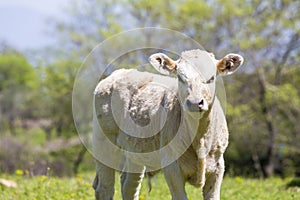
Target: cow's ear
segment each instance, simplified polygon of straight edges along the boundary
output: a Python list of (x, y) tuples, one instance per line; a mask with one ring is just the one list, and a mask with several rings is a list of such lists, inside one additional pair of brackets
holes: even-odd
[(244, 60), (243, 57), (237, 54), (228, 54), (223, 58), (218, 61), (217, 60), (217, 64), (218, 74), (221, 75), (229, 75), (233, 73), (237, 70), (238, 67), (242, 65)]
[(172, 73), (176, 73), (177, 68), (176, 61), (173, 60), (166, 55), (162, 53), (157, 53), (155, 54), (154, 54), (149, 57), (149, 61), (154, 68), (159, 72), (166, 75), (170, 75)]

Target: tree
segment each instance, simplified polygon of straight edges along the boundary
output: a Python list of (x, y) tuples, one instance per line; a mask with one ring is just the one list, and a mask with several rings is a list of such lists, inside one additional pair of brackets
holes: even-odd
[[(243, 52), (247, 55), (250, 60), (249, 61), (253, 66), (258, 79), (258, 89), (256, 93), (258, 97), (259, 102), (257, 102), (260, 107), (257, 116), (261, 116), (259, 123), (264, 123), (263, 129), (268, 135), (267, 141), (265, 145), (266, 154), (256, 161), (260, 160), (262, 167), (262, 171), (265, 177), (273, 176), (278, 160), (278, 146), (281, 142), (279, 136), (278, 126), (276, 117), (278, 112), (278, 106), (275, 99), (273, 106), (270, 106), (267, 97), (268, 91), (271, 87), (268, 85), (273, 85), (276, 87), (281, 85), (281, 72), (290, 66), (294, 65), (296, 60), (299, 60), (299, 47), (300, 43), (299, 36), (299, 30), (295, 22), (298, 17), (299, 19), (299, 14), (295, 6), (299, 6), (298, 2), (271, 1), (269, 2), (259, 2), (253, 1), (252, 18), (246, 18), (243, 22), (247, 25), (247, 29), (240, 31), (239, 36), (242, 41), (237, 42)], [(257, 126), (257, 124), (253, 124), (253, 126)]]
[(52, 119), (53, 121), (52, 127), (56, 129), (57, 136), (64, 136), (69, 137), (75, 134), (75, 129), (72, 114), (72, 90), (77, 70), (76, 70), (80, 64), (73, 61), (60, 61), (44, 68), (45, 72), (45, 78), (43, 82), (44, 97), (45, 101), (46, 117)]
[(0, 128), (8, 126), (11, 133), (14, 134), (15, 132), (15, 121), (17, 117), (25, 118), (32, 117), (33, 113), (33, 108), (34, 106), (31, 102), (33, 95), (34, 91), (38, 88), (38, 80), (37, 75), (32, 66), (28, 62), (23, 55), (18, 52), (2, 52), (0, 59), (0, 112), (1, 118), (0, 122), (1, 124)]
[(119, 32), (123, 30), (123, 28), (120, 23), (116, 23), (116, 18), (124, 19), (123, 10), (115, 9), (119, 6), (122, 5), (122, 1), (114, 0), (91, 0), (86, 2), (78, 1), (74, 1), (70, 7), (65, 10), (70, 15), (70, 19), (72, 19), (67, 22), (61, 21), (54, 21), (54, 28), (58, 38), (63, 47), (56, 50), (61, 51), (65, 54), (65, 59), (68, 59), (76, 57), (82, 60), (87, 56), (94, 47), (108, 37)]

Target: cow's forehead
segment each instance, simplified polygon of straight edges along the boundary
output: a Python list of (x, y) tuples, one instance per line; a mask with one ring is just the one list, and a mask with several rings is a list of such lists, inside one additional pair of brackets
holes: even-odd
[(210, 53), (207, 52), (202, 50), (196, 49), (198, 50), (194, 50), (186, 51), (182, 52), (179, 63), (178, 62), (179, 66), (177, 67), (180, 67), (180, 64), (184, 64), (185, 65), (181, 67), (187, 67), (187, 66), (191, 67), (205, 79), (208, 79), (214, 75), (216, 75), (217, 69), (210, 54)]

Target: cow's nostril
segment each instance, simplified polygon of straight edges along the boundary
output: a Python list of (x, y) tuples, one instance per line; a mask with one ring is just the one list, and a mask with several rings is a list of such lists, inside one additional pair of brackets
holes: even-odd
[(198, 104), (200, 108), (201, 107), (204, 105), (204, 100), (202, 98)]
[(186, 105), (189, 109), (190, 110), (195, 112), (199, 111), (203, 111), (208, 110), (208, 105), (207, 101), (203, 98), (202, 99), (197, 101), (198, 100), (193, 100), (187, 99), (186, 101)]
[(201, 99), (198, 104), (199, 109), (202, 110), (208, 110), (208, 105), (206, 101), (207, 100)]

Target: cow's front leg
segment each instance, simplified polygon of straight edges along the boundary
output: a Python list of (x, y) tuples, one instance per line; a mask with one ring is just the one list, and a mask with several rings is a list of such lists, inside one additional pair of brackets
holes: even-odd
[(179, 165), (178, 161), (176, 161), (164, 168), (163, 169), (164, 175), (170, 191), (172, 196), (172, 200), (187, 200), (187, 197), (185, 189), (185, 182), (184, 177), (180, 168)]
[(203, 190), (203, 194), (204, 200), (219, 200), (220, 198), (221, 183), (222, 183), (224, 172), (224, 159), (222, 154), (216, 163), (216, 169), (214, 172), (210, 172), (206, 174), (206, 181)]
[(121, 177), (121, 188), (122, 196), (123, 200), (138, 200), (141, 187), (142, 180), (144, 176), (145, 168), (141, 166), (136, 166), (134, 170), (137, 173), (122, 172)]
[(115, 174), (115, 170), (106, 166), (98, 161), (96, 161), (96, 176), (93, 183), (93, 187), (95, 191), (95, 196), (96, 200), (112, 200), (114, 195), (114, 190)]

